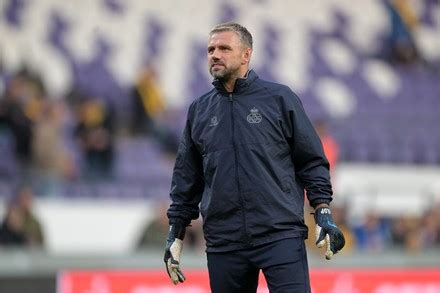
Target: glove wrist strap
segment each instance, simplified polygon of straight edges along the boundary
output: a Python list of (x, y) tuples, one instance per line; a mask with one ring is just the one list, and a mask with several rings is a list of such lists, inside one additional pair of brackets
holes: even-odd
[(175, 223), (170, 226), (169, 236), (168, 234), (168, 240), (173, 240), (176, 238), (183, 240), (185, 236), (186, 228), (186, 227), (181, 224), (177, 223)]

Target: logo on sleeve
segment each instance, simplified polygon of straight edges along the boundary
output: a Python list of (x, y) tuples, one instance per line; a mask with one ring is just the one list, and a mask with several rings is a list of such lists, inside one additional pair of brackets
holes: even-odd
[(210, 127), (217, 126), (219, 122), (218, 123), (218, 119), (217, 116), (213, 116), (210, 121), (209, 127), (210, 125)]
[(253, 107), (250, 111), (251, 112), (247, 117), (247, 121), (252, 124), (259, 123), (262, 121), (262, 117), (257, 108)]

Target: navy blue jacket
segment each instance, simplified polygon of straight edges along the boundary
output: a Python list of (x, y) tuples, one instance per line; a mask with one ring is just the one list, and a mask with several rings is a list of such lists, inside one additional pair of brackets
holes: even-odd
[(286, 86), (262, 80), (251, 69), (246, 78), (236, 80), (233, 93), (228, 93), (217, 79), (213, 82), (214, 88), (193, 102), (189, 108), (185, 129), (178, 151), (172, 179), (171, 194), (172, 204), (168, 210), (169, 224), (180, 223), (186, 226), (201, 213), (204, 222), (203, 227), (208, 252), (230, 251), (254, 246), (286, 238), (307, 236), (307, 228), (304, 222), (304, 188), (312, 206), (331, 202), (332, 192), (329, 174), (329, 166), (320, 141), (297, 96)]

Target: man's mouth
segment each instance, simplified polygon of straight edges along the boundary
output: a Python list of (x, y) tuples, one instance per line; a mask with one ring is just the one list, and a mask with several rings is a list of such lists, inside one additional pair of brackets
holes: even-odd
[(222, 67), (220, 66), (224, 67), (224, 64), (219, 63), (215, 63), (211, 65), (211, 68), (220, 67)]

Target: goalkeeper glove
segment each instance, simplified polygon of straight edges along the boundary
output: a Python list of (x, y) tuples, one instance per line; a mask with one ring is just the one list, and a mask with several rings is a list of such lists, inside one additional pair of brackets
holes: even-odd
[(325, 255), (327, 260), (330, 260), (334, 254), (338, 253), (345, 245), (345, 239), (343, 234), (333, 221), (330, 208), (328, 206), (316, 208), (314, 215), (316, 226), (315, 225), (316, 239), (316, 245), (320, 248), (326, 245), (326, 251)]
[(171, 224), (166, 244), (164, 259), (165, 264), (167, 272), (172, 282), (176, 285), (180, 282), (182, 283), (185, 281), (185, 277), (180, 269), (180, 256), (184, 239), (186, 228), (180, 224)]

